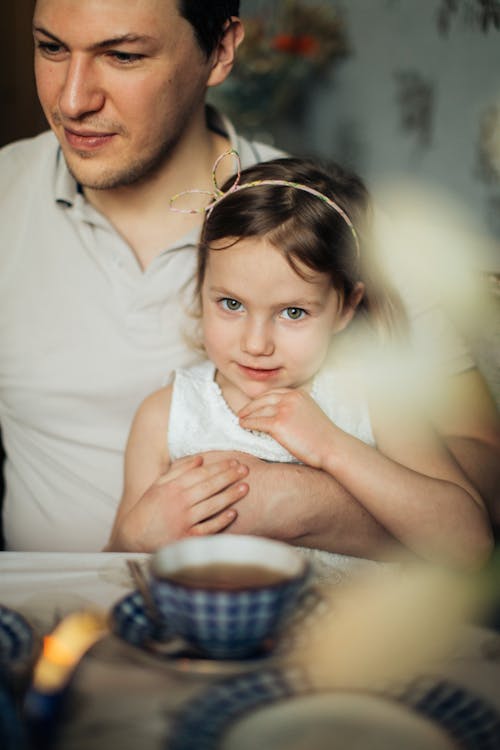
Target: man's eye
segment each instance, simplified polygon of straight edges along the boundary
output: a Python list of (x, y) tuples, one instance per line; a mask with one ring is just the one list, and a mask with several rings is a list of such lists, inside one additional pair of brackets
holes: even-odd
[(37, 41), (36, 44), (37, 49), (43, 53), (48, 56), (54, 56), (60, 53), (63, 49), (62, 45), (54, 42), (47, 42)]
[(127, 64), (133, 63), (141, 59), (142, 59), (143, 55), (136, 53), (132, 53), (117, 51), (112, 51), (107, 54), (115, 60), (120, 63)]
[(307, 314), (306, 311), (301, 308), (295, 307), (288, 307), (282, 311), (282, 316), (290, 320), (298, 320), (302, 318)]
[(224, 298), (220, 300), (221, 308), (231, 311), (237, 311), (242, 308), (242, 304), (238, 301), (234, 299), (230, 298)]

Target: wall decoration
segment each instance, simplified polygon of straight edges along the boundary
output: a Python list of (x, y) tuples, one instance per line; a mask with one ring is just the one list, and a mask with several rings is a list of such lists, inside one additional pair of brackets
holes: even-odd
[(399, 70), (394, 73), (397, 89), (397, 100), (399, 108), (401, 128), (415, 137), (416, 145), (422, 148), (428, 147), (432, 139), (435, 92), (433, 83), (427, 80), (418, 72), (414, 70)]
[(500, 2), (497, 0), (441, 0), (436, 14), (438, 27), (441, 34), (446, 35), (450, 31), (454, 16), (459, 16), (464, 24), (478, 28), (483, 32), (487, 32), (491, 29), (500, 29)]
[(479, 124), (479, 134), (477, 148), (477, 165), (476, 174), (483, 183), (491, 185), (495, 184), (500, 185), (500, 104), (493, 104), (485, 110), (480, 119)]

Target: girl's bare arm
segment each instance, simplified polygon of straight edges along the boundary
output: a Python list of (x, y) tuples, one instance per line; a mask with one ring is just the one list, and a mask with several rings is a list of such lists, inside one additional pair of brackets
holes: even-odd
[(373, 402), (372, 418), (377, 444), (377, 450), (337, 428), (326, 416), (308, 394), (301, 390), (276, 389), (255, 400), (240, 411), (240, 422), (246, 428), (267, 431), (303, 462), (327, 472), (353, 497), (394, 537), (419, 556), (432, 560), (474, 567), (484, 562), (491, 549), (491, 533), (482, 499), (436, 435), (405, 403), (394, 404), (388, 399)]
[(186, 457), (170, 464), (167, 446), (167, 432), (171, 395), (171, 387), (155, 392), (142, 403), (134, 419), (128, 441), (125, 458), (124, 490), (106, 550), (151, 551), (162, 545), (185, 536), (216, 533), (227, 527), (236, 518), (236, 511), (229, 507), (247, 492), (248, 486), (242, 481), (248, 470), (240, 461), (225, 456), (216, 463), (205, 464), (201, 455)]

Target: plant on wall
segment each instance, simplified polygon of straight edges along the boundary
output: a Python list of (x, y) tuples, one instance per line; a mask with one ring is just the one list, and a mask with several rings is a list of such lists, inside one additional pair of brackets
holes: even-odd
[(432, 138), (435, 92), (433, 83), (426, 79), (419, 73), (413, 70), (395, 71), (395, 77), (397, 88), (397, 97), (399, 108), (401, 129), (415, 136), (417, 143), (420, 147), (426, 147), (430, 145)]
[(236, 63), (231, 75), (225, 83), (210, 93), (210, 100), (235, 120), (239, 128), (248, 131), (270, 128), (276, 120), (300, 108), (308, 91), (326, 71), (331, 71), (333, 65), (348, 54), (347, 36), (343, 20), (331, 3), (312, 4), (294, 0), (286, 0), (282, 2), (265, 3), (262, 10), (245, 19), (246, 37), (239, 50)]
[(479, 27), (484, 33), (494, 28), (500, 31), (500, 2), (497, 0), (441, 0), (437, 13), (437, 20), (439, 31), (443, 34), (447, 34), (450, 28), (453, 16), (461, 15), (463, 20), (467, 25)]
[[(396, 71), (394, 75), (397, 89), (396, 95), (399, 109), (401, 129), (416, 137), (418, 145), (423, 148), (429, 146), (431, 142), (435, 99), (435, 88), (432, 82), (425, 79), (418, 70), (407, 70), (405, 71)], [(436, 12), (438, 31), (445, 36), (450, 30), (453, 17), (458, 15), (466, 25), (472, 28), (477, 28), (485, 33), (492, 29), (500, 29), (500, 0), (439, 0), (439, 5)]]
[(500, 178), (500, 104), (493, 103), (482, 114), (479, 125), (479, 135), (477, 147), (477, 173), (481, 180), (486, 184), (498, 185)]

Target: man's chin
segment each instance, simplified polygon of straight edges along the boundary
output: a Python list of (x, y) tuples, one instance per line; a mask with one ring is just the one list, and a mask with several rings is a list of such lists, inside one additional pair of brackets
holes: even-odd
[(111, 190), (126, 185), (131, 184), (137, 180), (134, 175), (131, 179), (128, 174), (121, 171), (113, 170), (104, 166), (99, 164), (99, 160), (85, 155), (80, 159), (69, 158), (65, 155), (66, 164), (70, 173), (77, 183), (84, 188), (94, 190)]

